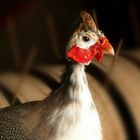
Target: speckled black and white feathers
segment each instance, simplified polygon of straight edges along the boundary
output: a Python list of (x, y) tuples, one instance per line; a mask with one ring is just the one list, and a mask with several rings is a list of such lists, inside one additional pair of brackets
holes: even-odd
[(31, 103), (24, 104), (17, 106), (13, 106), (3, 109), (0, 110), (0, 139), (3, 140), (26, 140), (30, 139), (30, 135), (32, 130), (39, 122), (34, 123), (37, 119), (38, 121), (41, 120), (37, 118), (39, 118), (39, 114), (36, 115), (36, 119), (34, 121), (33, 114), (35, 113), (34, 110), (36, 108), (36, 104), (38, 104), (38, 102), (34, 103), (33, 102)]

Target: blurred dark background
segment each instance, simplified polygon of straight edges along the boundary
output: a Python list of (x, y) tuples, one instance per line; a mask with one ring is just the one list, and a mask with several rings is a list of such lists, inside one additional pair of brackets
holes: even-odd
[(115, 1), (107, 0), (45, 0), (33, 0), (6, 0), (0, 2), (0, 69), (8, 69), (14, 67), (17, 65), (23, 65), (25, 62), (30, 50), (38, 48), (37, 55), (35, 61), (37, 63), (43, 63), (52, 62), (56, 61), (61, 58), (63, 59), (65, 55), (65, 49), (68, 40), (72, 32), (79, 20), (79, 14), (81, 10), (86, 10), (91, 13), (96, 13), (99, 27), (105, 34), (116, 49), (118, 43), (120, 39), (124, 39), (122, 51), (137, 49), (140, 47), (140, 6), (137, 0), (113, 0)]

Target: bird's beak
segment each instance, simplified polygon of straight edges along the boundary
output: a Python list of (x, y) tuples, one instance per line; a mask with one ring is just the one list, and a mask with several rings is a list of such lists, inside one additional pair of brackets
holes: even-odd
[(100, 47), (104, 54), (110, 54), (114, 56), (115, 54), (114, 50), (112, 46), (106, 37), (100, 37), (99, 39), (100, 45)]

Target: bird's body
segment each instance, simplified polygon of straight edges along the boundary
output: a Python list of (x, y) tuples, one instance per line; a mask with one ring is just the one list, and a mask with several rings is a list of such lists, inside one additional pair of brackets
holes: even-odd
[(84, 65), (76, 64), (72, 64), (66, 73), (68, 76), (64, 78), (63, 83), (57, 91), (44, 100), (39, 102), (35, 102), (23, 104), (18, 106), (14, 106), (9, 108), (6, 108), (0, 111), (0, 139), (3, 140), (13, 139), (16, 140), (79, 140), (77, 139), (84, 140), (101, 140), (101, 126), (99, 118), (97, 112), (96, 108), (92, 100), (91, 94), (88, 87), (86, 76), (84, 71), (85, 67)]
[(102, 140), (102, 131), (99, 116), (91, 95), (88, 84), (85, 72), (85, 65), (88, 65), (95, 57), (99, 62), (103, 56), (103, 53), (114, 53), (112, 47), (104, 35), (97, 29), (95, 24), (91, 16), (86, 12), (82, 12), (81, 15), (82, 21), (79, 27), (74, 34), (71, 39), (68, 45), (67, 52), (67, 58), (71, 60), (64, 74), (63, 79), (59, 88), (55, 92), (45, 99), (41, 101), (22, 104), (23, 105), (14, 106), (3, 109), (0, 110), (0, 140)]

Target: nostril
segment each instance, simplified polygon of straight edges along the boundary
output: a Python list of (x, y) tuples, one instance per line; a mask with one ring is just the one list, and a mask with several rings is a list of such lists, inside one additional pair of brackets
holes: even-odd
[(103, 38), (99, 38), (99, 41), (101, 45), (104, 45), (105, 44), (105, 40), (107, 39)]

